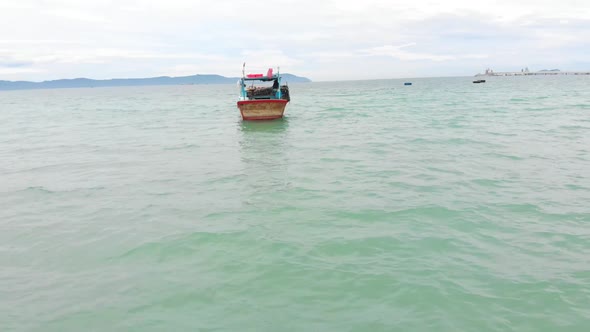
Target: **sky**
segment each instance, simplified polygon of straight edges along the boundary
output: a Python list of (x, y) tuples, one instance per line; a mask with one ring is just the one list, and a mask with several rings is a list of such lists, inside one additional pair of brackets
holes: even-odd
[(242, 64), (246, 62), (248, 72), (261, 72), (270, 67), (319, 81), (449, 76), (471, 76), (489, 67), (497, 71), (519, 71), (527, 66), (530, 70), (552, 69), (590, 71), (590, 0), (353, 0), (266, 0), (262, 1), (210, 0), (0, 0), (0, 80), (17, 80), (40, 81), (53, 79), (85, 77), (98, 79), (209, 74), (240, 77)]

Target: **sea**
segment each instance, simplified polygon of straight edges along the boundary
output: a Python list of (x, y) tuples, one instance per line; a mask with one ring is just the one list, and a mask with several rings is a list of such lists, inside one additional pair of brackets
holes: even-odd
[(486, 83), (473, 84), (473, 77), (407, 79), (290, 84), (291, 101), (282, 120), (266, 122), (243, 122), (236, 106), (238, 91), (236, 85), (200, 85), (0, 91), (0, 331), (532, 331), (590, 331), (590, 76), (557, 76), (553, 77), (488, 77)]

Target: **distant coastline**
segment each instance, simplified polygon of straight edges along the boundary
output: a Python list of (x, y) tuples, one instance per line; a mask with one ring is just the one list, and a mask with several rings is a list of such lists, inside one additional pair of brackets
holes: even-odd
[[(117, 79), (96, 80), (87, 78), (65, 79), (53, 80), (40, 82), (20, 81), (4, 81), (0, 80), (0, 90), (52, 89), (63, 88), (81, 88), (104, 87), (141, 86), (168, 85), (191, 85), (214, 84), (235, 84), (239, 78), (237, 77), (226, 77), (219, 75), (198, 75), (175, 77), (163, 76), (159, 77), (147, 78)], [(286, 73), (281, 75), (284, 83), (299, 83), (312, 82), (308, 78)]]

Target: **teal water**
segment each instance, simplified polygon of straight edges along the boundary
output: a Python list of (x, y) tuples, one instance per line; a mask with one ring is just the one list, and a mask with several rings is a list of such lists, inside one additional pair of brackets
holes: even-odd
[(590, 77), (515, 77), (490, 79), (484, 84), (471, 84), (472, 78), (413, 79), (414, 86), (403, 86), (403, 80), (299, 84), (291, 86), (292, 97), (284, 121), (243, 123), (235, 106), (235, 85), (109, 88), (0, 92), (0, 331), (589, 331), (590, 326)]

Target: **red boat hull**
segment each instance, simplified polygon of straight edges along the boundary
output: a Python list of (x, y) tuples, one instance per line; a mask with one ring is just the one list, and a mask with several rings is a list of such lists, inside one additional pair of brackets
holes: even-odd
[(270, 120), (282, 118), (284, 113), (285, 108), (288, 101), (281, 99), (267, 99), (263, 100), (254, 100), (238, 101), (237, 106), (239, 109), (244, 120)]

